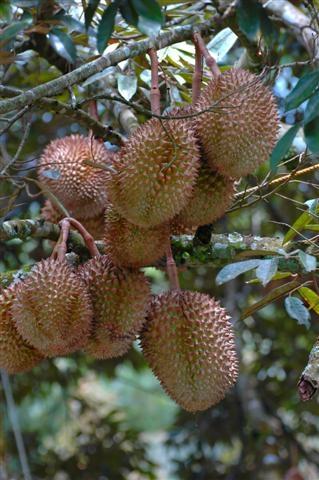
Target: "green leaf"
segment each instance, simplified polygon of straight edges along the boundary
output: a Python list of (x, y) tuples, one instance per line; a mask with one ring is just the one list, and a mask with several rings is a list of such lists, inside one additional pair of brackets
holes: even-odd
[(256, 270), (256, 276), (261, 282), (264, 287), (273, 277), (276, 273), (278, 268), (278, 258), (272, 258), (274, 259), (270, 259), (260, 260), (260, 261), (259, 265)]
[(246, 35), (249, 40), (254, 40), (260, 27), (260, 16), (262, 11), (262, 7), (259, 3), (254, 0), (240, 0), (237, 4), (236, 11), (237, 20), (240, 30)]
[(153, 0), (131, 0), (131, 3), (138, 15), (137, 28), (143, 33), (151, 37), (156, 36), (159, 32), (162, 26), (163, 22), (163, 17), (160, 6), (157, 1)]
[(319, 69), (315, 70), (315, 71), (308, 73), (301, 78), (291, 92), (287, 96), (285, 100), (285, 106), (286, 112), (297, 107), (307, 99), (310, 98), (318, 87), (319, 79)]
[(288, 231), (285, 236), (283, 240), (283, 244), (284, 244), (288, 242), (292, 239), (305, 228), (306, 225), (308, 224), (312, 217), (310, 216), (312, 215), (307, 212), (303, 212), (297, 219), (292, 226)]
[(291, 281), (272, 290), (261, 300), (257, 302), (249, 308), (245, 309), (241, 316), (241, 319), (244, 319), (273, 302), (285, 295), (299, 286), (299, 281)]
[(311, 289), (307, 287), (302, 287), (298, 289), (298, 292), (304, 299), (308, 304), (310, 308), (310, 309), (314, 310), (318, 315), (319, 313), (319, 297), (317, 293)]
[(74, 64), (76, 60), (76, 48), (71, 38), (68, 34), (57, 28), (53, 28), (48, 35), (49, 42), (59, 55), (66, 59), (69, 63)]
[(304, 305), (302, 301), (297, 297), (291, 296), (290, 296), (285, 299), (285, 307), (287, 312), (290, 317), (296, 320), (298, 324), (306, 326), (306, 328), (310, 328), (310, 321), (309, 323), (310, 315), (310, 314), (308, 310)]
[(95, 12), (99, 4), (99, 0), (89, 0), (89, 2), (88, 6), (85, 10), (85, 25), (87, 31), (89, 27), (90, 26)]
[(304, 122), (305, 124), (313, 120), (314, 118), (319, 116), (319, 91), (317, 91), (310, 99), (307, 105), (304, 116)]
[(133, 5), (131, 0), (124, 0), (126, 1), (122, 2), (119, 8), (122, 16), (127, 23), (136, 27), (137, 27), (138, 21), (138, 14)]
[(236, 34), (228, 27), (219, 32), (207, 45), (207, 47), (210, 52), (217, 61), (222, 59), (234, 45), (238, 38)]
[(299, 122), (297, 124), (290, 128), (280, 139), (274, 148), (270, 158), (270, 166), (272, 171), (276, 170), (278, 165), (288, 151), (300, 127)]
[(253, 260), (249, 260), (230, 264), (226, 266), (218, 273), (216, 277), (216, 281), (217, 285), (220, 285), (231, 280), (235, 278), (241, 274), (253, 269), (259, 266), (261, 260), (255, 259)]
[(318, 116), (304, 126), (304, 135), (307, 146), (311, 151), (313, 153), (318, 154), (319, 152), (319, 116)]
[(11, 24), (1, 31), (0, 36), (0, 43), (4, 43), (13, 38), (16, 37), (17, 34), (22, 31), (30, 25), (30, 21), (28, 20), (23, 20), (25, 21), (13, 22)]
[(115, 19), (118, 8), (118, 3), (119, 2), (115, 1), (106, 8), (103, 14), (98, 26), (97, 39), (97, 43), (98, 53), (102, 54), (104, 50), (113, 31), (114, 27)]
[(307, 230), (312, 231), (319, 232), (319, 225), (317, 224), (307, 224), (304, 229)]
[(306, 271), (310, 272), (316, 270), (316, 257), (313, 256), (306, 253), (302, 251), (299, 251), (298, 255), (299, 259), (300, 262)]
[(11, 6), (9, 1), (3, 1), (1, 2), (0, 3), (0, 18), (6, 22), (7, 22), (11, 21), (12, 15)]
[(263, 36), (265, 40), (268, 45), (272, 45), (274, 41), (278, 36), (278, 32), (273, 23), (270, 19), (265, 9), (262, 9), (260, 16), (260, 28)]

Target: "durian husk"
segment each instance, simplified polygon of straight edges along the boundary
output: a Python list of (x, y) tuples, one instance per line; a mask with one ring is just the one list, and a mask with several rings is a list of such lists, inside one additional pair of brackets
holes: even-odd
[(91, 331), (93, 314), (90, 296), (84, 282), (72, 267), (65, 261), (59, 261), (48, 258), (37, 263), (30, 274), (24, 281), (19, 283), (12, 309), (13, 317), (18, 331), (25, 341), (32, 345), (45, 356), (50, 357), (69, 354), (83, 347), (87, 342)]
[(192, 189), (195, 183), (199, 167), (199, 148), (196, 141), (195, 133), (190, 122), (179, 120), (160, 120), (153, 118), (137, 128), (122, 148), (113, 164), (117, 174), (112, 175), (109, 190), (110, 199), (117, 211), (125, 218), (132, 223), (147, 228), (166, 223), (176, 215), (186, 204), (192, 193)]
[(144, 356), (153, 371), (170, 397), (183, 408), (188, 411), (193, 412), (204, 410), (216, 404), (223, 399), (226, 393), (235, 382), (238, 374), (238, 363), (233, 332), (227, 312), (220, 306), (219, 302), (205, 294), (188, 291), (171, 290), (153, 298), (145, 325), (141, 335), (141, 343)]
[[(89, 218), (96, 217), (103, 211), (107, 198), (106, 185), (109, 178), (109, 171), (86, 164), (87, 161), (97, 165), (111, 165), (114, 153), (106, 149), (104, 144), (90, 136), (86, 137), (81, 135), (72, 135), (67, 137), (56, 139), (50, 142), (44, 150), (39, 163), (38, 173), (40, 181), (49, 188), (52, 193), (57, 197), (70, 213), (74, 217)], [(52, 178), (55, 174), (58, 178)]]
[[(104, 233), (104, 209), (100, 214), (95, 217), (89, 218), (84, 218), (78, 217), (80, 216), (75, 217), (96, 240), (102, 240)], [(63, 219), (63, 215), (58, 212), (53, 206), (51, 201), (47, 199), (44, 204), (41, 210), (40, 214), (43, 219), (49, 222), (56, 223)]]
[[(278, 111), (275, 99), (271, 92), (256, 75), (241, 69), (232, 68), (212, 80), (202, 93), (196, 106), (196, 110), (204, 112), (196, 117), (196, 129), (206, 157), (209, 164), (213, 170), (217, 170), (225, 177), (238, 178), (254, 172), (260, 165), (268, 160), (277, 140), (279, 125)], [(210, 112), (203, 110), (210, 108)]]
[(0, 368), (11, 374), (25, 372), (30, 370), (44, 359), (43, 355), (32, 346), (25, 342), (17, 330), (11, 312), (12, 305), (16, 294), (17, 284), (11, 284), (9, 288), (3, 289), (0, 295)]
[(114, 264), (119, 266), (132, 267), (136, 268), (151, 265), (163, 256), (169, 244), (169, 239), (170, 229), (168, 224), (163, 224), (148, 228), (144, 228), (131, 223), (117, 213), (113, 206), (109, 205), (105, 211), (105, 226), (103, 239), (105, 244), (105, 253), (108, 254)]
[(98, 359), (103, 359), (121, 356), (129, 350), (133, 342), (143, 326), (150, 297), (150, 288), (147, 279), (141, 272), (115, 266), (105, 254), (90, 260), (79, 268), (79, 273), (86, 284), (91, 295), (94, 313), (93, 330), (89, 341), (85, 348), (86, 353)]
[(188, 228), (201, 226), (215, 221), (223, 216), (232, 203), (235, 191), (235, 181), (230, 178), (224, 177), (217, 172), (213, 172), (207, 164), (202, 164), (193, 192), (192, 196), (185, 207), (175, 218), (175, 230), (177, 230), (177, 226), (180, 225), (180, 231), (184, 227)]

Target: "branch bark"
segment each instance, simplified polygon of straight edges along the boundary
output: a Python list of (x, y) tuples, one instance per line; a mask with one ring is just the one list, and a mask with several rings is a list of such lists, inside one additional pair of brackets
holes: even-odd
[(53, 96), (59, 94), (65, 89), (73, 85), (79, 84), (91, 76), (104, 70), (112, 65), (116, 65), (122, 61), (142, 54), (151, 48), (160, 49), (175, 43), (192, 38), (194, 31), (198, 31), (203, 33), (207, 33), (213, 29), (218, 29), (223, 23), (225, 17), (217, 15), (209, 20), (195, 25), (189, 25), (179, 26), (161, 34), (155, 39), (147, 39), (124, 46), (112, 52), (82, 66), (65, 75), (29, 90), (11, 99), (0, 101), (0, 113), (6, 113), (34, 103), (43, 97)]
[(313, 59), (314, 63), (318, 65), (319, 61), (319, 34), (313, 27), (311, 24), (311, 19), (299, 9), (286, 0), (260, 0), (263, 7), (267, 9), (268, 12), (276, 16), (294, 35), (297, 39), (306, 49), (311, 59)]

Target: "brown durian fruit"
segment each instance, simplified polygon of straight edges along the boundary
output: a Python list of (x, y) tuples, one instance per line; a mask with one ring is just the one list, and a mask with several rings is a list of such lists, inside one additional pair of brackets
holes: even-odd
[(60, 261), (51, 258), (38, 262), (28, 277), (22, 282), (18, 284), (16, 295), (12, 308), (13, 317), (19, 332), (24, 339), (47, 357), (69, 354), (81, 348), (87, 343), (91, 329), (93, 313), (90, 297), (83, 281), (70, 265), (65, 261)]
[[(104, 232), (104, 209), (99, 215), (95, 217), (82, 219), (80, 216), (75, 217), (96, 240), (102, 240)], [(47, 221), (54, 223), (58, 223), (64, 217), (55, 209), (50, 200), (45, 200), (44, 206), (42, 208), (40, 214), (42, 218)]]
[(170, 231), (168, 223), (149, 228), (145, 228), (132, 224), (118, 214), (112, 205), (108, 205), (105, 211), (105, 228), (104, 233), (105, 253), (109, 255), (113, 263), (116, 265), (136, 268), (151, 265), (163, 256), (169, 244), (169, 237)]
[(91, 296), (94, 311), (93, 330), (91, 337), (85, 348), (86, 353), (96, 358), (101, 359), (111, 358), (120, 356), (127, 352), (143, 326), (150, 296), (150, 288), (146, 277), (140, 272), (114, 266), (106, 255), (92, 258), (79, 268), (79, 273), (88, 287)]
[(0, 368), (11, 374), (23, 372), (30, 370), (42, 360), (43, 360), (43, 356), (34, 348), (26, 343), (22, 338), (18, 332), (12, 317), (11, 309), (15, 296), (17, 284), (13, 284), (8, 288), (3, 290), (0, 295)]
[(193, 193), (191, 198), (181, 212), (175, 218), (176, 225), (180, 225), (186, 227), (194, 227), (214, 222), (222, 216), (231, 205), (235, 191), (235, 181), (216, 172), (213, 172), (209, 166), (204, 164), (201, 167)]
[(278, 111), (275, 99), (271, 92), (256, 75), (241, 69), (232, 68), (213, 79), (202, 93), (196, 106), (198, 112), (211, 107), (212, 111), (207, 111), (196, 117), (196, 129), (206, 157), (209, 164), (213, 170), (217, 170), (226, 177), (238, 178), (254, 172), (258, 166), (267, 161), (276, 143), (279, 125)]
[(191, 124), (182, 120), (160, 120), (152, 118), (136, 130), (134, 132), (122, 148), (113, 166), (118, 172), (112, 176), (109, 188), (110, 198), (116, 209), (122, 216), (132, 223), (147, 228), (167, 222), (175, 216), (186, 204), (192, 193), (192, 189), (195, 183), (199, 167), (199, 150)]
[(107, 199), (106, 186), (109, 176), (109, 172), (105, 170), (91, 166), (84, 162), (88, 161), (98, 165), (110, 165), (114, 154), (106, 149), (103, 143), (100, 142), (92, 137), (85, 137), (81, 135), (72, 135), (60, 139), (56, 139), (50, 142), (45, 149), (40, 159), (38, 172), (40, 181), (50, 189), (58, 198), (70, 213), (73, 217), (90, 218), (95, 217), (101, 213), (105, 206)]
[(219, 402), (225, 395), (228, 389), (235, 383), (238, 373), (238, 363), (232, 327), (227, 313), (214, 298), (197, 292), (173, 290), (154, 297), (141, 337), (141, 343), (144, 355), (154, 373), (160, 381), (165, 391), (183, 408), (188, 411), (193, 412), (204, 410)]

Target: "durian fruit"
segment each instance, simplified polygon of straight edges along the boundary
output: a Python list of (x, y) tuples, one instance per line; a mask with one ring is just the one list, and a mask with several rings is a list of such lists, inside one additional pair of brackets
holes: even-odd
[(192, 189), (195, 183), (199, 167), (199, 150), (191, 124), (182, 120), (160, 120), (152, 118), (137, 129), (122, 148), (113, 166), (118, 171), (112, 178), (109, 188), (110, 198), (116, 209), (122, 216), (132, 223), (147, 228), (167, 222), (185, 206), (192, 193)]
[(12, 314), (18, 330), (23, 339), (32, 345), (45, 356), (50, 357), (68, 354), (81, 348), (86, 344), (91, 330), (93, 313), (90, 297), (83, 281), (70, 265), (65, 261), (56, 260), (49, 258), (38, 262), (28, 277), (18, 285), (15, 299), (12, 306)]
[(15, 296), (17, 284), (11, 284), (9, 288), (2, 290), (0, 297), (0, 368), (5, 370), (9, 374), (24, 372), (30, 370), (42, 360), (43, 360), (43, 356), (34, 348), (26, 343), (22, 338), (18, 332), (12, 317), (11, 309)]
[(181, 225), (185, 227), (192, 227), (212, 223), (222, 216), (231, 205), (235, 191), (234, 180), (228, 177), (224, 177), (217, 172), (213, 172), (207, 164), (202, 164), (197, 181), (194, 188), (192, 196), (184, 208), (175, 218), (176, 225)]
[(227, 312), (220, 306), (219, 302), (205, 294), (188, 291), (172, 290), (155, 297), (150, 307), (148, 317), (141, 335), (141, 343), (144, 355), (151, 368), (160, 381), (164, 389), (172, 399), (187, 411), (193, 412), (204, 410), (217, 403), (224, 397), (227, 390), (235, 383), (238, 373), (238, 363), (233, 332)]
[(145, 228), (132, 224), (118, 214), (112, 205), (109, 204), (105, 211), (105, 224), (104, 235), (105, 251), (110, 257), (113, 263), (120, 266), (133, 267), (139, 267), (151, 265), (163, 256), (169, 243), (169, 237), (170, 231), (168, 223), (149, 228)]
[(275, 99), (271, 92), (256, 75), (241, 69), (232, 68), (213, 79), (203, 91), (196, 107), (198, 112), (212, 107), (212, 111), (206, 111), (196, 117), (196, 123), (197, 133), (202, 144), (207, 161), (213, 170), (217, 170), (227, 177), (239, 178), (255, 171), (259, 165), (268, 160), (277, 139), (279, 124), (278, 114)]
[(79, 268), (79, 273), (88, 287), (91, 296), (94, 311), (93, 330), (89, 341), (85, 348), (86, 353), (98, 359), (105, 359), (120, 356), (127, 352), (143, 326), (150, 296), (150, 288), (146, 277), (140, 272), (114, 266), (106, 255), (92, 258)]
[(106, 183), (109, 177), (109, 172), (105, 170), (91, 166), (84, 162), (88, 161), (98, 165), (110, 165), (114, 154), (106, 149), (104, 144), (90, 136), (86, 137), (81, 135), (72, 135), (67, 137), (56, 139), (50, 142), (45, 149), (40, 159), (38, 172), (40, 181), (50, 189), (58, 198), (70, 213), (73, 217), (89, 218), (96, 217), (103, 210), (107, 200)]
[[(96, 240), (102, 240), (104, 232), (104, 209), (100, 214), (95, 217), (82, 219), (81, 217), (77, 216), (76, 218), (94, 238)], [(40, 214), (43, 219), (49, 222), (58, 223), (64, 216), (55, 209), (50, 200), (45, 200), (44, 206), (42, 208)]]

